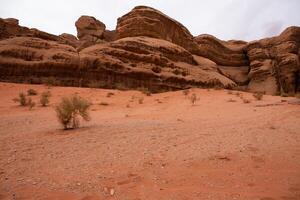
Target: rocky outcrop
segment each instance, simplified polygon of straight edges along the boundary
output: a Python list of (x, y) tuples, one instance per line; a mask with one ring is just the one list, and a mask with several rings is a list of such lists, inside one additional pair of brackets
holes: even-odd
[(109, 43), (96, 45), (83, 49), (80, 54), (81, 67), (85, 67), (85, 71), (94, 71), (94, 78), (89, 79), (105, 87), (116, 85), (122, 85), (123, 87), (132, 88), (144, 87), (153, 91), (157, 91), (173, 89), (181, 89), (196, 86), (210, 87), (216, 85), (227, 88), (233, 87), (237, 84), (219, 73), (206, 71), (200, 68), (191, 53), (179, 46), (164, 40), (157, 39), (146, 37), (129, 37)]
[(119, 18), (118, 19), (117, 26), (116, 30), (118, 39), (127, 37), (142, 36), (146, 36), (166, 40), (173, 43), (183, 47), (187, 50), (193, 53), (197, 51), (197, 44), (193, 41), (193, 37), (187, 29), (183, 25), (167, 16), (159, 11), (155, 9), (149, 7), (143, 6), (139, 6), (134, 8), (131, 12)]
[(264, 91), (268, 93), (284, 92), (285, 93), (294, 93), (300, 90), (299, 88), (300, 78), (299, 52), (300, 44), (300, 27), (290, 27), (280, 34), (279, 36), (260, 40), (249, 43), (247, 47), (247, 54), (249, 58), (250, 62), (250, 70), (249, 75), (250, 81), (248, 86), (250, 90), (260, 91)]
[(97, 19), (87, 16), (81, 16), (75, 24), (78, 31), (78, 39), (74, 36), (66, 33), (59, 36), (54, 35), (35, 29), (19, 26), (17, 19), (0, 19), (0, 81), (43, 83), (49, 79), (55, 79), (55, 83), (61, 85), (83, 86), (113, 88), (137, 88), (144, 87), (154, 91), (181, 89), (191, 87), (212, 87), (217, 86), (228, 88), (239, 86), (247, 87), (251, 91), (261, 91), (271, 94), (280, 93), (291, 93), (300, 92), (300, 66), (299, 62), (300, 48), (300, 27), (290, 27), (277, 37), (268, 38), (248, 43), (237, 40), (223, 41), (206, 34), (193, 37), (183, 25), (151, 7), (138, 6), (130, 12), (118, 19), (116, 31), (105, 30), (105, 25)]
[(74, 85), (73, 81), (75, 76), (76, 78), (80, 75), (76, 73), (79, 69), (79, 57), (77, 52), (73, 47), (53, 41), (45, 40), (39, 38), (27, 37), (16, 37), (0, 41), (0, 78), (3, 82), (6, 80), (16, 82), (43, 83), (46, 79), (53, 78), (59, 80), (61, 85)]
[(81, 40), (96, 42), (98, 41), (96, 40), (101, 40), (103, 39), (103, 35), (106, 27), (103, 23), (93, 17), (89, 16), (82, 16), (76, 21), (75, 25), (77, 29), (77, 37)]
[(55, 77), (55, 83), (61, 85), (85, 86), (111, 88), (139, 88), (144, 87), (155, 92), (159, 91), (179, 89), (195, 86), (199, 86), (208, 87), (217, 85), (221, 87), (229, 88), (235, 86), (234, 82), (217, 72), (207, 71), (200, 68), (191, 53), (179, 46), (163, 40), (145, 37), (140, 37), (126, 38), (109, 43), (94, 45), (83, 50), (78, 54), (75, 48), (52, 41), (48, 41), (37, 38), (27, 37), (18, 37), (0, 41), (0, 79), (18, 82), (23, 82), (40, 83), (47, 82), (49, 78)]
[(62, 34), (58, 36), (61, 38), (65, 41), (65, 43), (75, 48), (79, 47), (81, 44), (81, 43), (77, 38), (77, 37), (71, 34), (65, 33)]
[(213, 36), (205, 34), (206, 35), (200, 35), (194, 38), (198, 45), (198, 49), (197, 54), (210, 59), (219, 65), (226, 66), (246, 66), (248, 65), (248, 61), (245, 50), (243, 49), (246, 47), (246, 43), (242, 43), (240, 42), (236, 44), (233, 42), (228, 42), (222, 41), (218, 39)]

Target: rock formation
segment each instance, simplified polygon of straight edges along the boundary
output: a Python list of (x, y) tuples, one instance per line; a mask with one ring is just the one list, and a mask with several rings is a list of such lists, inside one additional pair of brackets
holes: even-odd
[(261, 91), (265, 91), (268, 93), (274, 93), (278, 92), (289, 93), (294, 93), (300, 90), (299, 86), (300, 76), (299, 51), (300, 49), (300, 27), (289, 27), (278, 36), (257, 41), (251, 42), (247, 45), (247, 54), (249, 58), (250, 64), (250, 68), (249, 77), (251, 81), (248, 86), (250, 90)]
[(262, 91), (270, 94), (281, 93), (291, 93), (300, 92), (300, 66), (299, 62), (300, 50), (300, 27), (289, 27), (278, 36), (247, 43), (239, 40), (222, 41), (210, 35), (205, 34), (193, 37), (183, 25), (155, 9), (139, 5), (127, 14), (119, 18), (115, 31), (105, 30), (105, 25), (94, 17), (82, 16), (75, 22), (78, 39), (73, 35), (64, 33), (58, 36), (35, 29), (20, 26), (17, 19), (0, 19), (0, 81), (43, 83), (51, 81), (59, 85), (64, 85), (111, 88), (131, 88), (135, 89), (143, 87), (153, 91), (158, 91), (180, 89), (191, 87), (217, 87), (232, 88), (238, 86), (246, 87), (251, 91)]
[(131, 12), (119, 18), (118, 21), (116, 30), (118, 39), (126, 37), (145, 36), (162, 39), (176, 44), (183, 47), (193, 53), (193, 52), (197, 51), (197, 44), (193, 41), (193, 37), (187, 29), (183, 25), (167, 16), (155, 9), (149, 7), (143, 6), (139, 6), (134, 8)]
[(103, 38), (103, 34), (105, 30), (106, 26), (101, 22), (93, 17), (89, 16), (82, 16), (76, 21), (75, 25), (77, 29), (77, 36), (79, 39), (80, 40), (84, 40), (88, 41), (97, 42), (97, 40), (102, 40)]

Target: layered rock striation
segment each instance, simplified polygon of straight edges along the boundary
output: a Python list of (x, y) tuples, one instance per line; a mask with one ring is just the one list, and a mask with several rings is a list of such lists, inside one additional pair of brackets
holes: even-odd
[(200, 35), (195, 37), (180, 23), (157, 10), (146, 6), (138, 6), (127, 14), (119, 18), (116, 29), (112, 31), (106, 30), (105, 24), (91, 16), (82, 16), (76, 21), (77, 37), (70, 34), (65, 33), (58, 36), (35, 29), (20, 26), (17, 19), (0, 19), (0, 81), (43, 83), (51, 81), (59, 85), (113, 88), (130, 88), (134, 89), (143, 87), (153, 91), (173, 90), (194, 87), (217, 87), (231, 88), (239, 86), (245, 87), (252, 91), (262, 91), (270, 94), (281, 93), (292, 93), (300, 92), (300, 68), (299, 63), (300, 27), (289, 27), (278, 36), (250, 42), (236, 40), (224, 41), (207, 34)]

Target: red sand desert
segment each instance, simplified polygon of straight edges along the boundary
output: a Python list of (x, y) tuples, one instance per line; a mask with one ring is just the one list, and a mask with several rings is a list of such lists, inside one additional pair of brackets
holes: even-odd
[[(265, 95), (261, 101), (255, 100), (251, 93), (233, 91), (231, 95), (227, 90), (190, 89), (199, 99), (194, 106), (181, 91), (153, 94), (149, 96), (137, 91), (126, 91), (68, 87), (49, 87), (42, 85), (35, 85), (0, 83), (0, 115), (0, 199), (7, 200), (15, 199), (72, 200), (123, 199), (128, 200), (148, 199), (153, 200), (162, 199), (183, 200), (187, 199), (224, 200), (240, 199), (247, 200), (300, 200), (300, 112), (299, 99), (292, 97), (285, 97)], [(76, 93), (92, 102), (90, 122), (82, 122), (79, 129), (64, 131), (57, 120), (54, 108), (63, 96), (67, 96)], [(52, 94), (49, 107), (42, 107), (38, 104), (31, 110), (26, 107), (20, 107), (11, 100), (21, 92), (26, 92), (30, 87), (39, 93), (50, 90)], [(250, 103), (244, 103), (239, 96), (250, 100)], [(141, 105), (137, 100), (141, 97), (145, 98)], [(106, 96), (109, 91), (115, 94), (110, 97)], [(33, 96), (33, 100), (38, 102), (38, 96)], [(100, 105), (102, 101), (109, 105)]]

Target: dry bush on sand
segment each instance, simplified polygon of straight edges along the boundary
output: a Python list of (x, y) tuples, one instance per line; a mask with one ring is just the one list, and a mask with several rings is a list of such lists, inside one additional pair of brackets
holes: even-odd
[(243, 99), (243, 103), (245, 103), (246, 104), (252, 102), (248, 99)]
[(29, 89), (28, 91), (27, 89), (27, 93), (30, 97), (31, 96), (37, 95), (37, 91), (33, 89)]
[(139, 104), (143, 104), (144, 98), (142, 97), (141, 96), (138, 100)]
[(19, 97), (17, 98), (12, 99), (14, 100), (12, 101), (17, 102), (21, 105), (19, 106), (26, 106), (27, 105), (27, 101), (26, 97), (24, 93), (19, 93)]
[(35, 102), (33, 102), (31, 98), (28, 98), (27, 101), (27, 103), (26, 103), (30, 110), (33, 110), (31, 109), (35, 106)]
[(255, 92), (257, 93), (253, 93), (253, 97), (257, 100), (260, 101), (258, 100), (262, 100), (263, 97), (263, 93), (259, 92)]
[(40, 101), (41, 105), (44, 107), (48, 105), (50, 101), (49, 99), (51, 96), (51, 95), (50, 91), (46, 91), (48, 92), (44, 92), (41, 94)]
[(28, 106), (30, 110), (35, 106), (35, 101), (34, 103), (30, 97), (28, 98), (27, 99), (24, 93), (19, 93), (19, 97), (17, 98), (12, 99), (14, 100), (12, 101), (17, 102), (21, 105), (19, 106)]
[(64, 129), (69, 129), (78, 128), (79, 126), (79, 116), (86, 121), (89, 121), (90, 119), (89, 111), (90, 103), (86, 100), (76, 95), (74, 95), (70, 97), (63, 97), (59, 105), (55, 108), (59, 122), (64, 126)]
[(187, 96), (190, 92), (190, 90), (186, 89), (188, 90), (184, 90), (182, 91), (183, 95)]
[(114, 95), (114, 93), (110, 92), (108, 92), (106, 96), (107, 97), (109, 98), (110, 97)]
[(194, 93), (190, 96), (190, 100), (193, 105), (195, 104), (197, 100), (198, 100), (200, 99), (196, 97), (198, 96)]

